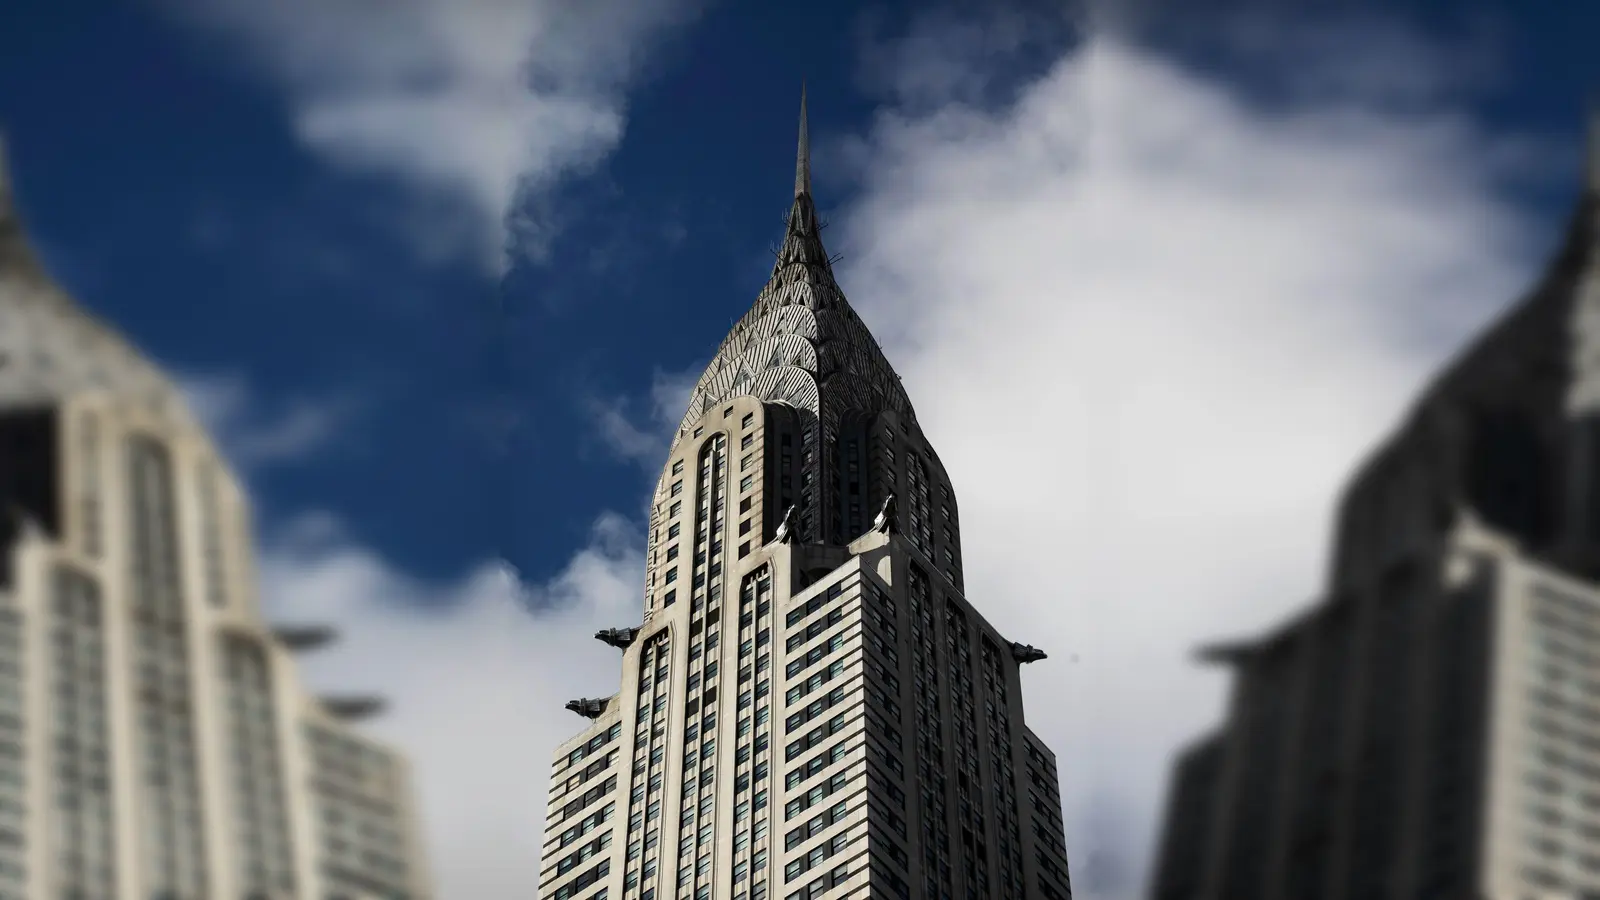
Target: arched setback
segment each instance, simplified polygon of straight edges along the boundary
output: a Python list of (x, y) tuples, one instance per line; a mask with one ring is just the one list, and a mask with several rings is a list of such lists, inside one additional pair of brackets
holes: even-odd
[[(802, 485), (782, 461), (787, 458), (798, 464), (805, 453), (788, 410), (769, 415), (769, 408), (755, 397), (738, 397), (719, 405), (698, 419), (667, 461), (652, 510), (646, 562), (646, 621), (699, 591), (709, 593), (710, 583), (694, 584), (698, 575), (708, 580), (703, 559), (697, 574), (696, 553), (709, 551), (711, 543), (720, 543), (729, 557), (736, 560), (767, 541), (782, 515), (774, 500), (797, 495)], [(726, 482), (716, 494), (714, 509), (699, 502), (712, 488), (702, 467), (705, 455), (720, 439), (724, 444)], [(699, 535), (703, 524), (707, 534)]]

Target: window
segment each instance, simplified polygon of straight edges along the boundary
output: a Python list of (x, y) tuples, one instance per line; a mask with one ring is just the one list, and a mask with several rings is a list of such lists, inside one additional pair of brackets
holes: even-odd
[(674, 568), (667, 571), (664, 579), (665, 583), (672, 583), (676, 581), (678, 573), (678, 569)]
[(750, 413), (745, 415), (741, 421), (741, 428), (747, 429), (753, 426), (754, 414)]
[(680, 459), (674, 462), (672, 466), (671, 473), (673, 475), (678, 475), (682, 473), (684, 468), (684, 461)]
[(677, 538), (682, 530), (679, 522), (673, 522), (668, 529), (667, 536), (669, 540)]
[(751, 519), (745, 519), (740, 524), (738, 532), (740, 536), (747, 534), (751, 529), (753, 522)]
[(754, 440), (754, 434), (746, 434), (741, 441), (741, 450), (748, 449), (753, 446)]
[(667, 549), (666, 556), (666, 560), (670, 561), (676, 559), (679, 554), (679, 545), (672, 545)]
[(663, 597), (663, 606), (669, 606), (675, 604), (676, 594), (675, 588), (674, 590), (668, 590)]
[(749, 491), (753, 485), (753, 476), (746, 475), (740, 482), (740, 491)]
[(674, 502), (669, 509), (668, 514), (668, 518), (677, 518), (681, 513), (681, 502)]
[(681, 494), (683, 487), (683, 482), (681, 479), (676, 481), (671, 485), (670, 494), (675, 497)]

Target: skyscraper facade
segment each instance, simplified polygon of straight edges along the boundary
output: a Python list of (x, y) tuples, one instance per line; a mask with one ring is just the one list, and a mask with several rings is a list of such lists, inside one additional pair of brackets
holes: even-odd
[(1340, 504), (1326, 594), (1317, 604), (1260, 638), (1208, 648), (1207, 655), (1237, 672), (1227, 722), (1182, 753), (1175, 769), (1151, 895), (1156, 900), (1525, 900), (1600, 899), (1600, 541), (1600, 203), (1600, 141), (1593, 141), (1584, 189), (1559, 253), (1534, 288), (1431, 383), (1396, 432), (1361, 469)]
[(80, 308), (50, 279), (25, 240), (0, 158), (0, 900), (423, 900), (430, 895), (403, 758), (357, 732), (345, 720), (371, 705), (358, 699), (316, 698), (298, 681), (292, 652), (328, 636), (318, 629), (271, 629), (257, 604), (247, 497), (170, 379), (111, 329)]
[(568, 706), (594, 722), (556, 750), (542, 857), (541, 896), (547, 900), (741, 900), (868, 897), (985, 900), (1070, 897), (1055, 758), (1024, 723), (1019, 666), (1044, 654), (1003, 638), (965, 597), (956, 495), (892, 367), (835, 282), (812, 197), (804, 102), (793, 204), (770, 281), (722, 344), (693, 391), (653, 496), (641, 625), (604, 631), (596, 637), (622, 650), (621, 690), (609, 698), (576, 700)]

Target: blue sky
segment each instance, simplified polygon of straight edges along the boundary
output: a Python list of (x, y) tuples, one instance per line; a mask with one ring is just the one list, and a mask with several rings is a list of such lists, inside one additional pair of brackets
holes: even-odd
[[(312, 505), (337, 512), (360, 538), (426, 577), (449, 577), (494, 552), (531, 574), (551, 572), (585, 536), (595, 509), (636, 505), (648, 476), (594, 443), (590, 400), (645, 392), (655, 371), (680, 372), (705, 359), (757, 290), (785, 205), (799, 83), (807, 80), (820, 140), (862, 133), (884, 98), (871, 64), (875, 45), (904, 35), (919, 4), (713, 4), (665, 40), (626, 99), (625, 135), (612, 152), (552, 191), (536, 214), (553, 234), (541, 260), (518, 259), (505, 279), (490, 278), (469, 259), (430, 260), (414, 251), (399, 220), (425, 215), (408, 180), (339, 168), (296, 139), (291, 98), (219, 38), (186, 26), (183, 5), (68, 2), (10, 4), (0, 16), (0, 107), (24, 211), (54, 270), (88, 306), (121, 324), (145, 349), (179, 370), (246, 377), (255, 399), (269, 408), (337, 395), (357, 401), (328, 447), (311, 460), (255, 473), (266, 522)], [(1454, 44), (1492, 43), (1499, 71), (1462, 87), (1477, 89), (1472, 111), (1497, 126), (1575, 139), (1587, 82), (1579, 34), (1567, 16), (1420, 2), (1410, 21)], [(1278, 80), (1246, 78), (1279, 60), (1245, 58), (1181, 20), (1155, 16), (1151, 40), (1197, 65), (1235, 72), (1244, 86), (1270, 98)], [(987, 61), (987, 102), (1005, 102), (1010, 82), (1035, 74), (1075, 39), (1064, 27), (1016, 56)], [(497, 453), (475, 413), (507, 403), (523, 418), (506, 452)], [(849, 166), (821, 156), (818, 186), (825, 205), (849, 202)], [(1553, 216), (1566, 198), (1529, 191), (1528, 201)]]
[(808, 84), (818, 192), (846, 289), (898, 366), (962, 498), (974, 600), (998, 625), (1053, 652), (1024, 687), (1060, 698), (1034, 722), (1062, 755), (1074, 877), (1083, 897), (1132, 897), (1147, 854), (1167, 753), (1216, 718), (1224, 682), (1186, 667), (1198, 641), (1261, 627), (1316, 594), (1333, 493), (1428, 371), (1523, 288), (1549, 251), (1575, 193), (1585, 104), (1600, 71), (1585, 43), (1600, 21), (1556, 3), (1220, 4), (1196, 16), (1187, 4), (1142, 0), (1053, 15), (1044, 4), (770, 3), (596, 0), (578, 11), (543, 0), (395, 0), (380, 22), (363, 2), (25, 0), (0, 7), (0, 114), (22, 209), (51, 268), (72, 293), (181, 375), (255, 491), (265, 582), (280, 614), (337, 619), (353, 638), (316, 676), (388, 689), (399, 705), (385, 729), (415, 750), (445, 897), (528, 896), (547, 749), (575, 728), (559, 702), (615, 689), (615, 660), (584, 642), (593, 625), (623, 624), (638, 605), (639, 513), (690, 378), (763, 283), (788, 199), (800, 82)]
[[(764, 280), (764, 261), (786, 208), (800, 84), (808, 79), (819, 135), (860, 124), (874, 111), (852, 61), (866, 35), (898, 28), (907, 11), (884, 5), (879, 26), (846, 5), (785, 13), (755, 4), (722, 4), (669, 38), (626, 99), (626, 135), (613, 152), (553, 190), (535, 214), (552, 235), (541, 259), (518, 258), (504, 279), (489, 276), (470, 258), (429, 259), (409, 245), (414, 216), (451, 215), (427, 209), (413, 180), (339, 168), (296, 138), (292, 99), (218, 37), (154, 6), (72, 2), (11, 5), (0, 20), (0, 107), (23, 209), (53, 268), (85, 304), (121, 324), (145, 349), (181, 371), (242, 376), (265, 407), (349, 394), (359, 409), (316, 458), (254, 475), (266, 522), (312, 505), (337, 512), (360, 538), (425, 577), (448, 577), (492, 554), (504, 554), (529, 574), (553, 571), (584, 538), (596, 509), (637, 504), (647, 476), (595, 444), (589, 400), (643, 391), (656, 370), (678, 372), (709, 355)], [(523, 418), (507, 454), (496, 454), (474, 414), (507, 403)], [(838, 198), (848, 189), (837, 166), (818, 178)]]

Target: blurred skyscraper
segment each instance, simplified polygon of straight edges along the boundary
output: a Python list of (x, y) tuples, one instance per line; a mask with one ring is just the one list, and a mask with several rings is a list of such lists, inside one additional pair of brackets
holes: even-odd
[(1070, 894), (1054, 754), (1024, 725), (1019, 666), (1044, 655), (1000, 636), (965, 597), (956, 502), (951, 486), (891, 366), (834, 281), (811, 192), (804, 101), (793, 207), (770, 281), (722, 345), (692, 394), (653, 498), (642, 625), (596, 635), (623, 650), (621, 693), (605, 699), (575, 700), (569, 707), (596, 721), (556, 753), (543, 854), (540, 895), (548, 900), (631, 900), (885, 897), (1066, 900)]
[(1237, 676), (1226, 723), (1183, 753), (1176, 766), (1152, 893), (1154, 900), (1392, 900), (1600, 898), (1600, 141), (1592, 139), (1583, 193), (1560, 251), (1531, 292), (1463, 353), (1430, 385), (1394, 434), (1361, 469), (1341, 501), (1326, 595), (1317, 605), (1260, 638), (1208, 649), (1208, 658), (1233, 666)]
[(429, 895), (405, 762), (392, 750), (358, 735), (344, 720), (371, 710), (371, 701), (312, 697), (301, 684), (291, 654), (328, 638), (324, 629), (269, 629), (257, 605), (247, 498), (171, 381), (115, 332), (83, 311), (48, 277), (25, 240), (0, 158), (0, 900), (421, 900)]

